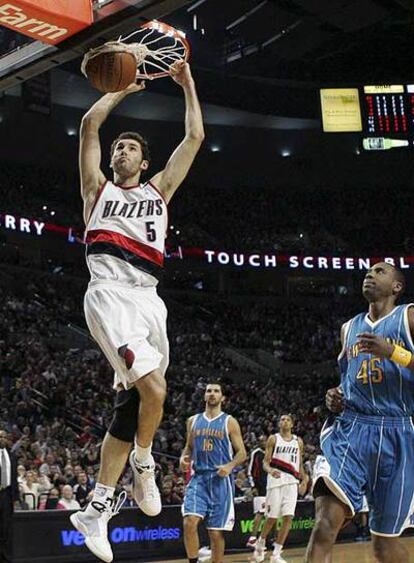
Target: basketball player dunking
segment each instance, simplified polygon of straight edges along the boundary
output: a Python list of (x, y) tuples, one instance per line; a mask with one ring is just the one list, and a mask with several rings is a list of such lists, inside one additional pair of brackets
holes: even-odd
[(386, 262), (377, 264), (368, 270), (363, 283), (362, 292), (369, 305), (368, 313), (360, 313), (342, 327), (341, 336), (343, 347), (339, 359), (343, 400), (339, 391), (327, 397), (330, 409), (338, 411), (345, 407), (340, 415), (327, 421), (321, 433), (321, 446), (324, 455), (317, 458), (314, 470), (314, 495), (316, 499), (316, 524), (311, 536), (306, 558), (307, 563), (331, 563), (332, 549), (339, 531), (346, 521), (362, 509), (363, 495), (367, 496), (370, 512), (370, 525), (375, 556), (378, 563), (409, 563), (409, 554), (398, 538), (404, 529), (414, 524), (414, 427), (412, 418), (414, 413), (414, 342), (414, 305), (395, 305), (404, 290), (405, 282), (402, 272)]
[(187, 472), (191, 464), (194, 472), (186, 489), (182, 511), (184, 519), (184, 538), (188, 561), (192, 563), (197, 563), (199, 551), (198, 525), (204, 518), (209, 535), (212, 553), (212, 563), (223, 563), (225, 544), (223, 531), (232, 531), (234, 524), (234, 485), (232, 475), (233, 470), (247, 458), (239, 424), (236, 419), (222, 411), (222, 404), (225, 399), (221, 383), (208, 383), (205, 393), (205, 411), (189, 418), (187, 422), (187, 434), (186, 445), (181, 457), (180, 466), (183, 472)]
[(261, 562), (265, 560), (266, 539), (276, 522), (277, 518), (282, 518), (283, 523), (276, 540), (271, 558), (271, 563), (286, 563), (281, 554), (292, 524), (297, 502), (299, 482), (301, 487), (306, 487), (306, 478), (303, 466), (303, 456), (304, 446), (301, 438), (292, 433), (294, 422), (291, 414), (280, 416), (279, 425), (279, 433), (269, 436), (266, 446), (266, 450), (263, 464), (264, 470), (268, 473), (267, 482), (266, 505), (266, 519), (260, 536), (256, 543), (255, 550), (252, 558), (253, 562)]
[[(164, 246), (168, 220), (167, 204), (186, 176), (204, 138), (202, 115), (189, 65), (179, 61), (170, 69), (171, 78), (183, 88), (186, 103), (185, 138), (173, 153), (164, 169), (146, 182), (140, 184), (141, 174), (149, 168), (149, 156), (147, 142), (137, 133), (123, 133), (112, 143), (111, 154), (112, 180), (107, 179), (100, 168), (101, 156), (99, 129), (110, 113), (126, 96), (143, 90), (144, 83), (129, 86), (125, 91), (105, 95), (93, 105), (82, 120), (80, 147), (81, 190), (84, 204), (86, 255), (91, 278), (85, 297), (85, 316), (90, 331), (115, 371), (115, 387), (120, 398), (113, 422), (103, 442), (100, 469), (92, 500), (84, 512), (77, 512), (70, 517), (73, 525), (85, 535), (87, 547), (98, 557), (109, 562), (114, 558), (107, 536), (108, 519), (119, 510), (113, 499), (115, 487), (127, 461), (135, 434), (135, 446), (129, 457), (134, 476), (134, 496), (140, 508), (148, 515), (157, 515), (161, 509), (160, 495), (154, 479), (154, 462), (151, 453), (152, 440), (161, 420), (166, 392), (165, 373), (168, 365), (169, 351), (166, 330), (166, 307), (156, 292), (157, 278), (163, 266)], [(140, 399), (139, 414), (137, 397), (138, 393)]]

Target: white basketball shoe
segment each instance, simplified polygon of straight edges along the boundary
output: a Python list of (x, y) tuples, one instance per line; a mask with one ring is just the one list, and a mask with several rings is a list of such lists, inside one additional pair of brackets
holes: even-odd
[(256, 563), (260, 563), (264, 561), (265, 559), (266, 548), (265, 541), (261, 539), (258, 539), (255, 546), (254, 552), (252, 557), (251, 562)]
[(90, 551), (97, 557), (107, 563), (111, 563), (113, 560), (112, 548), (108, 539), (108, 523), (111, 518), (118, 514), (127, 494), (123, 492), (119, 495), (118, 500), (112, 499), (107, 499), (103, 502), (92, 500), (85, 510), (73, 513), (70, 517), (70, 521), (75, 528), (85, 536), (85, 544)]
[(212, 552), (209, 546), (204, 546), (206, 547), (202, 547), (199, 549), (198, 558), (198, 563), (207, 563), (211, 561)]
[(150, 464), (143, 465), (136, 461), (135, 451), (132, 450), (129, 457), (129, 461), (133, 472), (133, 496), (139, 507), (147, 516), (155, 516), (160, 513), (162, 507), (160, 493), (156, 484), (155, 477), (155, 465), (152, 456)]
[(257, 537), (255, 536), (250, 536), (246, 544), (246, 547), (253, 549), (255, 548), (257, 541)]

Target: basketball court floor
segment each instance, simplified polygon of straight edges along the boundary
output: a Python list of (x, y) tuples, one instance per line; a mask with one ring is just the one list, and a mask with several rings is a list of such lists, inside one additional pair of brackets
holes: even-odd
[[(346, 543), (335, 546), (333, 558), (333, 563), (376, 563), (372, 550), (371, 542), (365, 543)], [(304, 560), (305, 548), (294, 548), (283, 551), (283, 556), (287, 563), (303, 563)], [(247, 563), (250, 561), (251, 553), (240, 553), (225, 557), (225, 563)], [(410, 553), (410, 563), (414, 563), (414, 537), (409, 538), (404, 538), (403, 541)], [(187, 560), (177, 560), (176, 563), (187, 563)], [(269, 555), (266, 561), (269, 561)]]

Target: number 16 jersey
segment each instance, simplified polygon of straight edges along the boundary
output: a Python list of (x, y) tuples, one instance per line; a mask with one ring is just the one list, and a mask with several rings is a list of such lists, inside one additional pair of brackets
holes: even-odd
[(210, 471), (217, 472), (217, 466), (229, 463), (233, 458), (233, 452), (228, 430), (229, 415), (223, 412), (216, 417), (210, 420), (205, 413), (197, 414), (192, 422), (191, 430), (192, 440), (192, 452), (193, 468), (196, 473)]

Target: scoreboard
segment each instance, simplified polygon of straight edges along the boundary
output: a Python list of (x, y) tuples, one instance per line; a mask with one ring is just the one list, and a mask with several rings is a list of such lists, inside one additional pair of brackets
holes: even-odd
[(364, 86), (363, 91), (363, 116), (365, 113), (365, 131), (369, 134), (377, 135), (390, 134), (406, 135), (410, 132), (414, 133), (414, 85), (402, 86), (404, 85), (388, 85), (386, 86)]
[[(414, 84), (401, 85), (367, 85), (356, 88), (330, 89), (321, 89), (321, 96), (323, 128), (324, 132), (360, 132), (365, 138), (372, 139), (379, 138), (388, 140), (389, 147), (414, 146)], [(342, 103), (338, 100), (335, 110), (327, 106), (326, 99), (331, 100), (331, 105), (334, 92), (340, 92), (343, 99), (348, 99), (352, 96), (354, 100), (352, 120), (348, 102), (347, 111), (339, 109)], [(372, 151), (376, 142), (371, 142)], [(368, 146), (367, 142), (363, 143), (364, 149)]]

